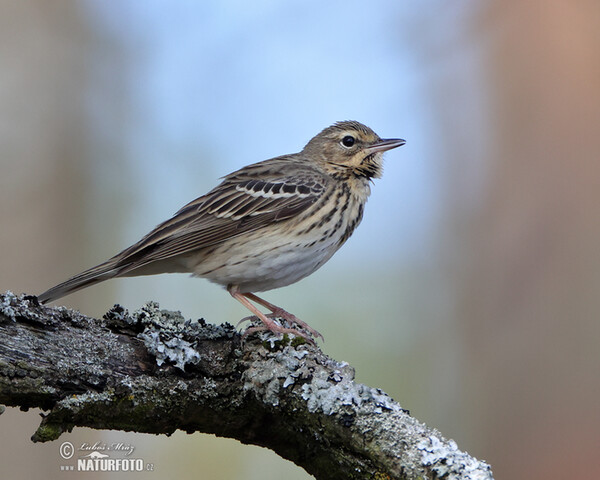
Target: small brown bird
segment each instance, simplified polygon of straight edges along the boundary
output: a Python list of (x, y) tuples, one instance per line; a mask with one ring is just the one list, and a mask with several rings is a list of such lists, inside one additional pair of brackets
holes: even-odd
[[(292, 314), (264, 300), (253, 293), (289, 285), (311, 274), (325, 263), (346, 241), (361, 221), (365, 204), (370, 193), (370, 180), (381, 177), (383, 152), (404, 145), (403, 139), (382, 139), (365, 125), (354, 121), (343, 121), (330, 126), (311, 139), (301, 152), (274, 158), (247, 166), (226, 176), (216, 188), (188, 204), (133, 245), (105, 262), (73, 277), (39, 295), (39, 300), (45, 303), (110, 278), (177, 272), (188, 272), (226, 287), (230, 294), (261, 320), (264, 326), (246, 329), (246, 334), (261, 330), (300, 335), (311, 341), (320, 334)], [(279, 325), (273, 318), (280, 318), (299, 328), (289, 328)], [(252, 301), (272, 312), (265, 315)]]

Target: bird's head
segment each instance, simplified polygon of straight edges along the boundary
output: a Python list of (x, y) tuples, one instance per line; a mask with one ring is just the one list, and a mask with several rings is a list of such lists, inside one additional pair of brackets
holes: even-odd
[(330, 175), (346, 177), (352, 176), (363, 177), (368, 179), (381, 177), (383, 163), (382, 158), (385, 151), (398, 147), (405, 144), (404, 139), (382, 139), (370, 128), (356, 121), (343, 121), (326, 128), (308, 142), (302, 153), (319, 163)]

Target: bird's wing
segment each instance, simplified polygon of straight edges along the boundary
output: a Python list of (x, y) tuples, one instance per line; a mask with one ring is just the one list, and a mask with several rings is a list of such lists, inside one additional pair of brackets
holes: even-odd
[(161, 224), (135, 244), (113, 258), (119, 271), (118, 275), (124, 275), (131, 271), (154, 262), (185, 254), (218, 244), (247, 232), (258, 230), (269, 225), (287, 220), (298, 215), (315, 203), (325, 190), (325, 180), (321, 174), (311, 169), (297, 171), (294, 175), (282, 175), (281, 171), (265, 172), (264, 167), (258, 168), (253, 165), (227, 176), (221, 184), (207, 194), (191, 202), (176, 213), (172, 218)]
[(296, 162), (287, 155), (245, 167), (225, 177), (222, 183), (207, 194), (191, 202), (180, 210), (170, 219), (159, 225), (138, 242), (105, 262), (89, 269), (55, 286), (38, 296), (39, 300), (44, 303), (56, 299), (90, 285), (115, 277), (134, 274), (137, 269), (151, 264), (213, 246), (250, 231), (256, 231), (278, 222), (286, 221), (304, 212), (322, 196), (326, 189), (326, 176), (308, 165)]

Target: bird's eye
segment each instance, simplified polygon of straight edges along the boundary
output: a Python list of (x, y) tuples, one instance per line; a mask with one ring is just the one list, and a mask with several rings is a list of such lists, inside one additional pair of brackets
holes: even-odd
[(347, 136), (346, 136), (342, 139), (341, 144), (345, 147), (349, 148), (353, 146), (355, 143), (355, 139), (353, 136), (349, 135)]

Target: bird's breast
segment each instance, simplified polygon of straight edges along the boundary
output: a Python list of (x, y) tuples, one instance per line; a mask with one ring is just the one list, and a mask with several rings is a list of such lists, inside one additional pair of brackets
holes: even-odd
[(249, 235), (228, 240), (204, 258), (196, 257), (197, 261), (192, 269), (197, 275), (222, 285), (236, 284), (242, 292), (259, 292), (291, 284), (309, 275), (326, 263), (331, 257), (351, 235), (362, 219), (364, 206), (367, 196), (362, 194), (358, 195), (347, 184), (327, 189), (315, 204), (297, 217), (256, 231)]

